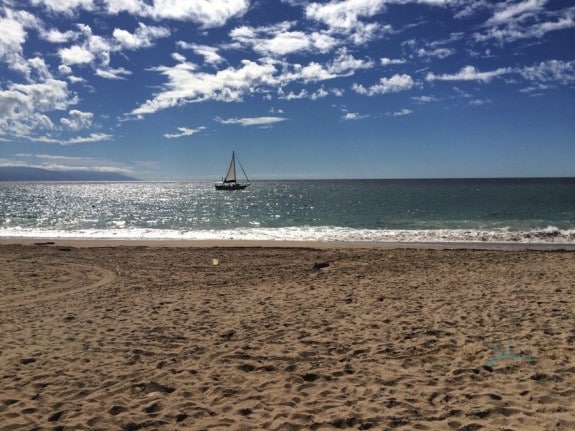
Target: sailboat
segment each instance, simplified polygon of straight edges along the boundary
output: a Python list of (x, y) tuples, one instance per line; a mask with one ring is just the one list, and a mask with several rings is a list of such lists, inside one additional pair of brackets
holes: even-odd
[(215, 188), (218, 190), (242, 190), (250, 185), (249, 180), (238, 158), (238, 163), (245, 177), (247, 182), (242, 184), (242, 183), (237, 182), (236, 173), (236, 159), (235, 150), (232, 153), (232, 158), (226, 175), (221, 182), (215, 184)]

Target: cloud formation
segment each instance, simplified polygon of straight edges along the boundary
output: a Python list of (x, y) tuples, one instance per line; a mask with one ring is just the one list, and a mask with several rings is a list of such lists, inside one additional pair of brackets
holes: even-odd
[(179, 132), (180, 133), (170, 134), (164, 134), (164, 138), (165, 137), (169, 139), (173, 139), (182, 137), (191, 136), (202, 131), (206, 129), (203, 125), (194, 129), (190, 128), (183, 127), (179, 127), (177, 128)]
[[(415, 113), (430, 101), (439, 107), (458, 96), (475, 105), (495, 104), (495, 97), (478, 93), (495, 84), (504, 84), (513, 91), (534, 95), (560, 87), (572, 87), (575, 82), (575, 59), (566, 47), (547, 53), (541, 51), (531, 60), (529, 54), (547, 41), (575, 28), (575, 6), (543, 0), (508, 0), (497, 2), (482, 0), (338, 0), (316, 1), (284, 0), (277, 3), (278, 15), (266, 20), (266, 4), (245, 0), (27, 0), (3, 2), (0, 8), (0, 65), (3, 79), (0, 83), (0, 140), (41, 142), (65, 145), (116, 140), (117, 129), (128, 120), (160, 118), (162, 112), (176, 108), (199, 109), (200, 105), (218, 110), (221, 104), (263, 105), (217, 121), (220, 125), (264, 126), (287, 120), (280, 116), (257, 116), (257, 112), (268, 112), (271, 104), (315, 103), (331, 111), (337, 122), (386, 114), (343, 112), (335, 108), (335, 99), (357, 98), (368, 104), (404, 95), (402, 105), (386, 108), (388, 119)], [(157, 129), (159, 138), (172, 139), (194, 135), (205, 128), (174, 125)], [(502, 55), (517, 50), (523, 55)]]
[(286, 121), (286, 118), (282, 117), (268, 116), (258, 117), (236, 118), (231, 118), (227, 119), (215, 118), (219, 123), (227, 125), (240, 125), (245, 127), (250, 126), (264, 126), (269, 125), (280, 122)]

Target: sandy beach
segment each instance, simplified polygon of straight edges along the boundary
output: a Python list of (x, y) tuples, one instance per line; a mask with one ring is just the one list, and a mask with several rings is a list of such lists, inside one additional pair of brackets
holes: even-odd
[(425, 247), (280, 247), (190, 246), (156, 243), (81, 243), (40, 240), (0, 245), (0, 430), (327, 430), (331, 429), (424, 430), (575, 430), (575, 251), (558, 250), (489, 249)]

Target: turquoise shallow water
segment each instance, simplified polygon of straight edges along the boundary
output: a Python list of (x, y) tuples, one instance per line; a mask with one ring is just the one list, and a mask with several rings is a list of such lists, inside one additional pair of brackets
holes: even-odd
[(175, 239), (256, 239), (342, 241), (410, 241), (575, 242), (575, 179), (468, 179), (464, 180), (379, 180), (255, 181), (247, 190), (230, 192), (215, 190), (213, 183), (201, 182), (60, 183), (0, 183), (0, 237), (29, 237)]

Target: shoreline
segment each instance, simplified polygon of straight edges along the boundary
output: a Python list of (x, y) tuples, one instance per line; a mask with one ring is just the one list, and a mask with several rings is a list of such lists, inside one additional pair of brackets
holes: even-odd
[(547, 250), (554, 251), (558, 250), (575, 251), (575, 243), (552, 243), (490, 242), (385, 242), (359, 241), (295, 241), (273, 240), (195, 240), (183, 239), (179, 240), (169, 239), (96, 239), (40, 237), (36, 238), (26, 237), (2, 237), (0, 241), (0, 246), (9, 245), (31, 245), (60, 246), (84, 248), (101, 247), (147, 247), (170, 248), (302, 248), (325, 249), (392, 249), (401, 248), (426, 249), (511, 250), (535, 250), (542, 251)]

